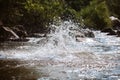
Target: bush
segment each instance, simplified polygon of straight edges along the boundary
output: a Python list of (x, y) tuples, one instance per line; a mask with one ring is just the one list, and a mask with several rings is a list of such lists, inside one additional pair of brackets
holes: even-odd
[(50, 0), (52, 1), (48, 0), (6, 0), (8, 1), (4, 0), (0, 0), (0, 7), (1, 11), (0, 16), (0, 20), (3, 21), (6, 25), (7, 26), (12, 26), (20, 24), (24, 25), (29, 32), (43, 32), (47, 30), (46, 24), (47, 26), (51, 21), (52, 23), (53, 19), (58, 17), (62, 14), (64, 10), (63, 6), (63, 2), (60, 0)]
[(93, 1), (91, 0), (65, 0), (67, 6), (73, 9), (74, 9), (74, 10), (79, 12), (80, 10), (88, 5), (89, 5), (90, 1)]
[(106, 1), (110, 12), (112, 16), (118, 17), (120, 20), (120, 10), (119, 12), (120, 6), (120, 1), (118, 0), (104, 0)]
[[(0, 16), (0, 21), (3, 21), (4, 24), (6, 24), (6, 26), (12, 26), (20, 24), (24, 25), (29, 32), (42, 32), (47, 31), (48, 27), (46, 26), (50, 24), (49, 23), (53, 22), (54, 18), (55, 20), (59, 19), (59, 17), (64, 20), (72, 19), (75, 21), (79, 22), (83, 21), (86, 26), (91, 27), (97, 29), (101, 29), (105, 27), (110, 27), (111, 25), (111, 23), (109, 17), (109, 12), (107, 6), (108, 5), (110, 10), (112, 10), (111, 14), (115, 14), (115, 15), (119, 16), (119, 12), (118, 10), (119, 6), (118, 6), (119, 1), (115, 0), (118, 2), (113, 1), (113, 2), (111, 5), (109, 1), (110, 0), (0, 0), (0, 11), (1, 9)], [(106, 6), (106, 1), (107, 1), (107, 5)], [(113, 7), (111, 6), (114, 5)]]
[(12, 26), (17, 24), (20, 23), (21, 19), (23, 15), (21, 12), (22, 12), (24, 6), (23, 2), (25, 1), (23, 0), (0, 0), (0, 20), (4, 22), (3, 23), (7, 26)]
[(93, 0), (90, 4), (90, 5), (85, 8), (82, 9), (80, 13), (80, 14), (84, 20), (85, 25), (91, 28), (98, 29), (103, 29), (105, 27), (110, 27), (111, 26), (111, 22), (109, 18), (109, 14), (108, 9), (106, 5), (105, 1), (102, 1), (100, 2), (96, 0)]
[(36, 0), (36, 2), (32, 0), (27, 0), (26, 5), (25, 3), (25, 8), (26, 12), (24, 14), (24, 20), (22, 20), (26, 22), (22, 22), (27, 26), (28, 26), (28, 30), (31, 32), (43, 32), (47, 30), (46, 24), (47, 26), (51, 21), (52, 23), (53, 19), (58, 17), (62, 14), (63, 10), (63, 4), (58, 0), (51, 0), (53, 1), (45, 0), (46, 1), (40, 0)]

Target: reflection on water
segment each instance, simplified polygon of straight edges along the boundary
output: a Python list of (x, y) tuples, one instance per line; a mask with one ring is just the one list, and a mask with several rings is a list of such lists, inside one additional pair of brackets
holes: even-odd
[(79, 42), (78, 43), (75, 39), (74, 33), (71, 37), (69, 34), (70, 31), (69, 28), (73, 27), (77, 28), (78, 26), (75, 24), (71, 22), (64, 22), (57, 26), (53, 25), (51, 26), (56, 28), (56, 29), (54, 33), (49, 34), (49, 36), (45, 38), (30, 38), (30, 40), (31, 41), (22, 43), (23, 42), (9, 42), (1, 43), (0, 46), (0, 80), (116, 80), (120, 79), (120, 38), (113, 36), (107, 36), (106, 33), (100, 33), (100, 31), (94, 31), (95, 35), (95, 38), (85, 38)]
[(25, 66), (20, 64), (18, 61), (14, 60), (9, 60), (5, 59), (7, 60), (0, 60), (0, 80), (36, 80), (38, 78), (38, 74), (33, 70), (25, 67)]

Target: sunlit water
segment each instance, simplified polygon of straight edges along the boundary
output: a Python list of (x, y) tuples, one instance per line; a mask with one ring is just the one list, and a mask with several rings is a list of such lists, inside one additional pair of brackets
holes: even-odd
[[(70, 21), (66, 21), (65, 22), (61, 22), (58, 26), (54, 25), (50, 25), (52, 26), (54, 30), (46, 37), (42, 38), (30, 38), (30, 40), (31, 41), (22, 43), (23, 42), (9, 42), (1, 43), (0, 58), (0, 67), (0, 71), (2, 71), (2, 73), (0, 73), (0, 80), (119, 80), (120, 78), (120, 38), (115, 36), (107, 36), (107, 33), (102, 33), (99, 31), (94, 31), (95, 37), (96, 38), (80, 38), (80, 42), (77, 42), (75, 38), (75, 32), (76, 34), (79, 26), (77, 24), (73, 23)], [(74, 28), (76, 30), (71, 30), (70, 28)]]

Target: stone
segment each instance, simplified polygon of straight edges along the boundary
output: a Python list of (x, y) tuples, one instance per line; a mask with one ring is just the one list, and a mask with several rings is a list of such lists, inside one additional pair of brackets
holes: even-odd
[(108, 32), (108, 35), (116, 35), (116, 32), (111, 28), (106, 28), (101, 31), (102, 32)]
[(80, 42), (82, 38), (85, 38), (85, 35), (79, 31), (75, 30), (73, 32), (69, 32), (70, 37), (71, 36), (74, 36), (76, 40), (76, 41)]
[(29, 35), (29, 37), (33, 37), (37, 38), (46, 37), (48, 35), (45, 33), (33, 33)]
[(76, 39), (77, 37), (84, 38), (85, 36), (83, 33), (79, 32), (75, 33), (75, 35)]
[(0, 40), (2, 41), (10, 39), (14, 39), (12, 38), (17, 39), (20, 37), (13, 31), (13, 30), (8, 27), (0, 27)]
[(21, 38), (25, 38), (27, 35), (28, 37), (28, 35), (23, 25), (17, 25), (13, 27), (12, 30)]
[(83, 29), (82, 33), (86, 36), (84, 37), (94, 38), (95, 36), (93, 32), (89, 29)]
[(117, 33), (117, 37), (120, 37), (120, 30), (118, 30)]
[(118, 29), (120, 30), (120, 19), (117, 18), (113, 16), (110, 17), (112, 23), (113, 29), (119, 30)]

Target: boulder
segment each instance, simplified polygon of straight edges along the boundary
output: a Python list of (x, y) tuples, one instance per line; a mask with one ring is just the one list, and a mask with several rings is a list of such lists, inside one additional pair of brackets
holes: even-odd
[(95, 36), (93, 32), (91, 30), (87, 29), (83, 29), (80, 31), (75, 33), (75, 37), (77, 42), (81, 42), (85, 40), (85, 37), (94, 38)]
[(13, 27), (12, 30), (21, 38), (25, 38), (27, 35), (28, 37), (28, 35), (23, 25), (17, 25)]
[(81, 32), (86, 36), (84, 37), (94, 38), (95, 36), (93, 32), (89, 29), (82, 29)]
[(89, 30), (88, 30), (84, 32), (84, 35), (87, 37), (94, 38), (95, 36), (93, 32)]
[(120, 20), (117, 18), (113, 16), (110, 17), (112, 23), (113, 29), (117, 29), (118, 30), (119, 29), (120, 31)]
[(82, 42), (83, 40), (84, 37), (85, 39), (85, 35), (83, 33), (79, 32), (78, 32), (76, 33), (75, 34), (75, 38), (77, 42)]
[(109, 36), (110, 35), (116, 35), (116, 32), (111, 28), (106, 28), (101, 31), (102, 32), (107, 32)]
[(81, 42), (85, 41), (85, 38), (77, 37), (76, 40), (77, 42)]
[(76, 30), (75, 35), (77, 37), (81, 37), (82, 38), (86, 37), (93, 38), (95, 37), (94, 33), (89, 29), (79, 29), (81, 30)]
[(75, 33), (75, 35), (76, 39), (77, 37), (84, 38), (85, 38), (85, 35), (83, 33), (79, 32)]

